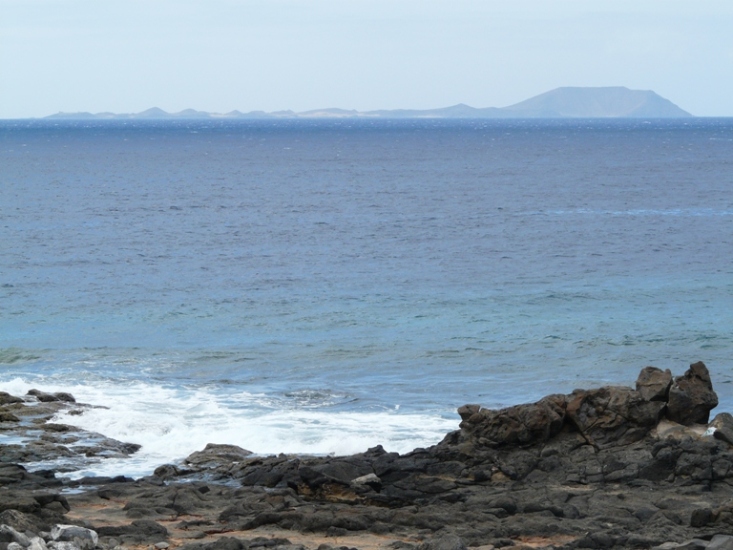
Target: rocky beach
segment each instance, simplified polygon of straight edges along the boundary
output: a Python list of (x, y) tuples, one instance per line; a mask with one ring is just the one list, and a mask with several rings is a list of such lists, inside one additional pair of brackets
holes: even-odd
[[(92, 405), (77, 403), (72, 394), (32, 391), (23, 396), (0, 393), (0, 550), (85, 550), (123, 547), (198, 550), (381, 548), (412, 550), (459, 550), (465, 548), (596, 548), (733, 549), (733, 416), (724, 412), (709, 418), (718, 401), (707, 367), (700, 361), (679, 376), (652, 366), (642, 369), (634, 387), (604, 387), (548, 396), (537, 402), (493, 411), (472, 403), (459, 408), (460, 426), (435, 446), (400, 455), (375, 447), (351, 456), (258, 456), (233, 445), (210, 445), (176, 464), (163, 464), (148, 476), (136, 480), (124, 476), (71, 479), (66, 476), (84, 461), (133, 455), (139, 447), (52, 421), (59, 410), (82, 416)], [(25, 465), (56, 464), (44, 469)]]

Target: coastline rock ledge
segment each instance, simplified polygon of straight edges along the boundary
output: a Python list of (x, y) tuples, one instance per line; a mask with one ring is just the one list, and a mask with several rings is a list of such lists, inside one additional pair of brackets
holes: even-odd
[[(643, 368), (634, 387), (605, 387), (548, 396), (537, 402), (493, 411), (474, 404), (459, 407), (460, 426), (435, 446), (401, 455), (376, 447), (348, 457), (257, 456), (232, 445), (210, 445), (180, 463), (162, 465), (146, 478), (90, 478), (74, 481), (58, 479), (52, 471), (29, 472), (0, 449), (0, 550), (110, 548), (145, 545), (159, 549), (182, 547), (188, 550), (240, 550), (261, 547), (289, 550), (348, 548), (411, 550), (463, 550), (467, 548), (632, 548), (733, 550), (733, 416), (724, 412), (708, 420), (718, 401), (706, 366), (698, 361), (681, 376), (653, 367)], [(3, 430), (11, 429), (21, 404), (6, 396), (0, 409)], [(69, 541), (58, 538), (59, 525), (75, 525), (93, 532), (96, 538), (81, 530)]]

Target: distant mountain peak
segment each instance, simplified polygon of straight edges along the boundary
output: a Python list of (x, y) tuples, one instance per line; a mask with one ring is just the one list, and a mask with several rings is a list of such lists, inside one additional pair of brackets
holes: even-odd
[(638, 117), (661, 118), (676, 118), (693, 116), (668, 100), (649, 90), (631, 90), (625, 87), (617, 86), (613, 87), (560, 87), (502, 109), (508, 112), (513, 112), (527, 117), (556, 118), (610, 118), (629, 118)]
[(65, 119), (189, 119), (215, 118), (222, 119), (325, 118), (493, 118), (683, 118), (693, 116), (668, 100), (649, 90), (632, 90), (622, 86), (605, 87), (560, 87), (506, 107), (475, 108), (462, 103), (443, 108), (422, 110), (410, 109), (360, 111), (335, 108), (318, 109), (297, 113), (291, 110), (272, 112), (254, 111), (245, 113), (235, 110), (225, 114), (210, 113), (193, 109), (186, 109), (177, 113), (169, 113), (157, 107), (136, 114), (88, 113), (58, 113), (46, 118)]
[(166, 118), (170, 116), (170, 114), (163, 110), (157, 107), (153, 107), (142, 112), (135, 115), (135, 117), (140, 118)]

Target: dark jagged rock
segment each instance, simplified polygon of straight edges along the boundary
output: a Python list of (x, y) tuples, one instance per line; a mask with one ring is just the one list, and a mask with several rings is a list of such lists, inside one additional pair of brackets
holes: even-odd
[(569, 396), (566, 410), (568, 419), (590, 444), (599, 447), (610, 445), (626, 445), (642, 439), (657, 425), (665, 406), (663, 402), (646, 400), (640, 392), (622, 387), (606, 387), (595, 390), (577, 390)]
[(251, 451), (246, 450), (234, 445), (209, 443), (202, 451), (194, 452), (185, 459), (185, 463), (193, 467), (212, 466), (227, 464), (243, 460), (252, 455)]
[(733, 445), (733, 416), (728, 413), (719, 413), (709, 425), (713, 430), (714, 428), (713, 436), (717, 439), (724, 441), (730, 445)]
[(460, 426), (467, 436), (477, 439), (484, 445), (492, 447), (498, 447), (506, 445), (526, 445), (546, 441), (558, 433), (563, 425), (567, 405), (565, 396), (559, 395), (553, 395), (545, 398), (535, 404), (521, 405), (498, 410), (481, 409), (475, 412), (469, 405), (462, 409), (464, 419)]
[(51, 394), (50, 393), (46, 393), (36, 389), (32, 389), (27, 392), (27, 395), (34, 396), (41, 402), (45, 403), (61, 401), (61, 402), (74, 403), (76, 402), (74, 397), (71, 394), (63, 392), (59, 392)]
[(11, 527), (20, 532), (30, 532), (38, 530), (39, 526), (33, 519), (32, 516), (27, 516), (21, 512), (13, 509), (0, 512), (0, 525), (6, 525)]
[(20, 420), (19, 418), (10, 412), (5, 410), (0, 409), (0, 422), (19, 422)]
[(673, 381), (671, 371), (667, 369), (663, 371), (653, 366), (648, 366), (641, 371), (636, 383), (636, 390), (641, 394), (642, 398), (648, 401), (662, 401), (666, 403), (668, 399), (669, 391)]
[(702, 361), (691, 365), (687, 372), (682, 376), (676, 377), (669, 391), (669, 398), (667, 406), (667, 415), (669, 419), (684, 425), (703, 424), (708, 422), (710, 411), (718, 405), (717, 395), (713, 390), (712, 384), (708, 370)]
[(499, 410), (480, 409), (477, 405), (467, 405), (458, 409), (463, 421), (460, 426), (462, 440), (471, 440), (479, 446), (496, 447), (507, 445), (533, 446), (551, 439), (565, 429), (575, 429), (592, 445), (600, 447), (608, 445), (626, 445), (643, 438), (656, 427), (665, 412), (669, 419), (684, 425), (707, 422), (709, 411), (717, 405), (717, 397), (712, 387), (707, 369), (701, 361), (692, 365), (685, 375), (672, 381), (671, 372), (649, 367), (643, 369), (637, 381), (637, 391), (624, 387), (606, 387), (590, 390), (577, 390), (569, 395), (551, 395), (533, 404), (520, 405)]
[(166, 464), (158, 467), (154, 471), (152, 475), (163, 480), (168, 479), (172, 479), (182, 475), (186, 472), (175, 465), (171, 464)]
[(17, 403), (21, 403), (23, 402), (22, 398), (10, 395), (6, 392), (0, 391), (0, 406), (10, 404)]
[(59, 412), (82, 412), (92, 406), (77, 403), (71, 394), (60, 392), (52, 394), (31, 389), (25, 398), (14, 397), (7, 394), (0, 394), (0, 398), (5, 404), (0, 407), (0, 422), (10, 424), (3, 426), (3, 431), (14, 435), (23, 442), (0, 444), (0, 486), (22, 482), (27, 485), (33, 483), (42, 486), (58, 486), (62, 483), (51, 474), (44, 479), (24, 473), (7, 471), (2, 468), (2, 464), (24, 464), (32, 468), (34, 463), (55, 461), (59, 472), (72, 471), (82, 468), (89, 463), (90, 459), (121, 458), (127, 457), (140, 449), (140, 445), (118, 441), (93, 432), (89, 432), (69, 425), (50, 422)]

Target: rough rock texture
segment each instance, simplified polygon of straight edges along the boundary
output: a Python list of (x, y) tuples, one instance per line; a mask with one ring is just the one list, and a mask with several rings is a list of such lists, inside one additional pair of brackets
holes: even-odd
[(195, 452), (188, 456), (185, 461), (188, 465), (199, 466), (205, 465), (212, 466), (219, 465), (243, 460), (252, 455), (251, 451), (246, 450), (234, 445), (222, 444), (213, 444), (209, 443), (202, 451)]
[(660, 401), (667, 402), (669, 394), (669, 390), (673, 381), (671, 372), (668, 368), (664, 371), (652, 366), (648, 366), (642, 370), (636, 382), (636, 390), (641, 394), (642, 398), (648, 401)]
[(567, 397), (562, 395), (552, 395), (530, 405), (519, 405), (500, 410), (478, 409), (469, 416), (464, 413), (465, 417), (460, 426), (466, 437), (474, 439), (489, 447), (499, 447), (507, 445), (527, 445), (546, 441), (559, 433), (564, 423), (567, 405)]
[[(50, 531), (52, 524), (77, 524), (98, 533), (97, 548), (144, 544), (160, 549), (183, 546), (188, 550), (240, 550), (263, 547), (285, 550), (352, 548), (385, 548), (413, 550), (463, 550), (467, 547), (500, 548), (733, 548), (733, 417), (723, 412), (708, 426), (677, 422), (707, 415), (714, 396), (705, 366), (697, 362), (666, 391), (672, 374), (647, 367), (637, 381), (637, 388), (609, 387), (548, 396), (538, 402), (495, 411), (468, 404), (460, 408), (460, 429), (448, 434), (440, 444), (401, 455), (376, 447), (348, 457), (254, 456), (236, 447), (211, 445), (178, 464), (161, 466), (149, 477), (135, 481), (122, 477), (69, 482), (57, 479), (52, 472), (29, 472), (19, 464), (0, 464), (0, 520), (20, 533)], [(65, 495), (59, 489), (85, 485), (86, 491)], [(685, 410), (675, 396), (675, 386), (684, 393)]]
[(714, 391), (708, 370), (702, 361), (691, 365), (689, 370), (682, 376), (676, 377), (670, 389), (667, 407), (667, 415), (669, 419), (684, 425), (703, 424), (708, 422), (710, 411), (718, 405), (718, 398)]
[(728, 413), (719, 413), (708, 426), (714, 429), (713, 436), (717, 439), (724, 441), (730, 445), (733, 445), (733, 416)]
[(662, 402), (645, 400), (639, 392), (624, 387), (607, 387), (594, 390), (575, 390), (568, 400), (566, 411), (568, 419), (589, 444), (598, 447), (613, 445), (626, 445), (642, 439), (647, 433), (657, 425), (664, 407)]
[[(18, 442), (0, 444), (0, 481), (3, 476), (2, 463), (22, 463), (33, 469), (36, 462), (54, 461), (59, 464), (58, 471), (73, 471), (94, 461), (99, 461), (112, 457), (120, 458), (129, 456), (139, 450), (140, 446), (115, 440), (98, 433), (90, 432), (67, 425), (50, 422), (60, 412), (67, 411), (74, 415), (80, 415), (93, 406), (77, 403), (71, 394), (60, 392), (51, 394), (32, 389), (22, 399), (0, 391), (0, 433), (13, 434), (15, 440), (22, 439), (22, 443)], [(20, 475), (17, 471), (14, 476)]]

